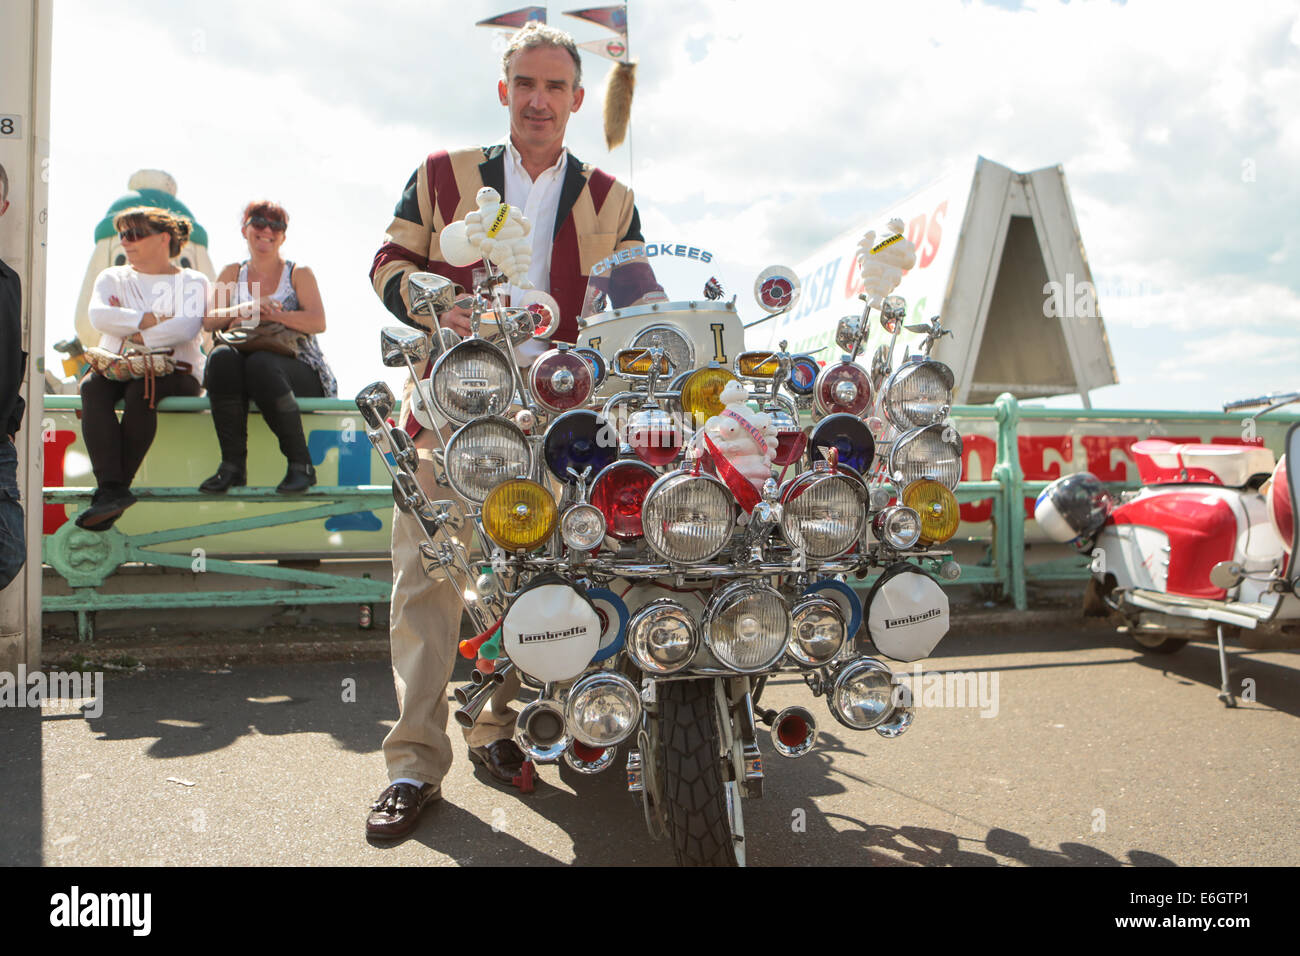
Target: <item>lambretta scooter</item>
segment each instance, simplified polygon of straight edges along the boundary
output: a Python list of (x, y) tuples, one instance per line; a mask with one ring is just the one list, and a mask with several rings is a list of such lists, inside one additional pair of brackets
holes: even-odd
[[(1232, 636), (1248, 647), (1300, 647), (1300, 598), (1296, 596), (1297, 570), (1293, 557), (1298, 542), (1294, 511), (1300, 479), (1286, 464), (1300, 456), (1300, 426), (1289, 429), (1280, 461), (1263, 445), (1194, 444), (1146, 438), (1130, 448), (1144, 487), (1115, 503), (1100, 481), (1087, 471), (1054, 480), (1037, 499), (1034, 518), (1053, 541), (1073, 543), (1093, 557), (1084, 613), (1113, 617), (1146, 653), (1171, 654), (1191, 640), (1217, 640), (1221, 674), (1220, 698), (1228, 708), (1237, 704), (1229, 684), (1225, 637)], [(1300, 400), (1300, 392), (1226, 403), (1224, 412), (1267, 405), (1260, 415)]]

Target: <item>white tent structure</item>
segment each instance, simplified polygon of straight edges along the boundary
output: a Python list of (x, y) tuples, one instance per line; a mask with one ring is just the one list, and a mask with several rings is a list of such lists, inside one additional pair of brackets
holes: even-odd
[[(938, 341), (932, 354), (951, 366), (957, 379), (957, 403), (986, 403), (1007, 391), (1021, 399), (1077, 393), (1088, 408), (1090, 390), (1118, 382), (1092, 280), (1092, 276), (1061, 165), (1022, 174), (980, 156), (972, 173), (956, 172), (863, 221), (804, 260), (796, 270), (803, 284), (802, 298), (792, 312), (751, 329), (748, 346), (762, 349), (786, 339), (792, 352), (826, 349), (818, 359), (835, 359), (834, 330), (840, 316), (862, 313), (856, 251), (858, 241), (869, 228), (881, 236), (889, 219), (902, 219), (905, 237), (917, 246), (917, 266), (905, 274), (896, 292), (908, 301), (908, 324), (920, 324), (937, 313), (953, 334)], [(875, 321), (864, 352), (867, 361), (888, 335)], [(903, 332), (893, 365), (916, 338)]]

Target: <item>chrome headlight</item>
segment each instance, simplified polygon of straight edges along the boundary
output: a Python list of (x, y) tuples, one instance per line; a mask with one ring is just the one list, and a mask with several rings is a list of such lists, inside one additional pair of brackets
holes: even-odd
[(646, 541), (654, 552), (669, 561), (684, 564), (706, 561), (723, 549), (730, 539), (735, 523), (735, 498), (728, 488), (719, 480), (711, 476), (678, 470), (659, 478), (646, 494), (642, 510), (642, 522)]
[(454, 423), (463, 424), (479, 416), (489, 414), (504, 414), (511, 404), (514, 393), (514, 380), (509, 360), (500, 349), (481, 339), (467, 339), (454, 346), (438, 359), (431, 374), (432, 398), (438, 410)]
[(883, 403), (886, 414), (892, 424), (902, 431), (942, 422), (947, 416), (952, 404), (952, 392), (955, 380), (952, 371), (942, 362), (927, 359), (917, 362), (905, 364), (890, 376), (883, 389)]
[(883, 723), (889, 718), (894, 708), (894, 680), (892, 672), (886, 665), (872, 658), (860, 658), (842, 667), (835, 675), (828, 698), (828, 706), (835, 719), (845, 726), (857, 730), (867, 730)]
[(605, 535), (606, 529), (605, 518), (598, 508), (590, 504), (580, 502), (566, 510), (561, 521), (561, 531), (564, 542), (569, 548), (578, 551), (589, 551), (600, 545)]
[(812, 471), (805, 472), (788, 481), (781, 491), (782, 516), (781, 527), (787, 541), (813, 559), (830, 559), (847, 552), (857, 541), (865, 524), (867, 509), (867, 492), (860, 478), (847, 471), (832, 471), (826, 461), (818, 461)]
[(659, 347), (663, 349), (675, 372), (693, 369), (695, 364), (695, 353), (694, 346), (690, 339), (679, 330), (669, 325), (656, 324), (646, 327), (636, 334), (627, 348), (642, 348)]
[(626, 644), (627, 649), (641, 669), (653, 674), (670, 674), (683, 668), (694, 655), (698, 645), (698, 630), (695, 620), (685, 608), (668, 598), (653, 600), (633, 614), (628, 624)]
[(872, 523), (872, 529), (876, 539), (896, 550), (905, 550), (914, 546), (919, 540), (921, 533), (921, 522), (919, 514), (913, 508), (902, 505), (895, 505), (883, 509), (874, 516)]
[(605, 748), (616, 746), (636, 731), (641, 717), (642, 707), (639, 689), (625, 676), (614, 671), (602, 670), (584, 676), (575, 682), (569, 693), (565, 708), (567, 727), (571, 736), (581, 743), (591, 747)]
[(843, 613), (834, 601), (825, 597), (813, 596), (802, 599), (793, 609), (791, 638), (787, 647), (787, 654), (799, 665), (805, 667), (819, 667), (833, 659), (843, 646), (847, 633)]
[(953, 491), (961, 478), (963, 442), (961, 437), (951, 425), (934, 424), (907, 432), (896, 439), (890, 452), (888, 466), (891, 477), (903, 487), (920, 478), (933, 478)]
[(501, 417), (485, 417), (465, 425), (452, 436), (446, 449), (446, 472), (452, 487), (463, 497), (481, 505), (496, 486), (508, 480), (531, 473), (532, 457), (529, 444), (522, 431), (515, 423)]
[(739, 581), (725, 587), (716, 595), (705, 612), (703, 623), (705, 645), (722, 665), (741, 673), (752, 673), (768, 669), (776, 663), (784, 652), (791, 633), (791, 613), (785, 601), (776, 590), (767, 585), (748, 581)]

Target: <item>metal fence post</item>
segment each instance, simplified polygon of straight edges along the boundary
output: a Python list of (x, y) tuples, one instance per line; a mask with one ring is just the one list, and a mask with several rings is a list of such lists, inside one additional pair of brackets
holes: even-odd
[(1024, 561), (1024, 506), (1023, 473), (1020, 465), (1018, 444), (1019, 404), (1011, 393), (1003, 393), (996, 400), (998, 428), (996, 478), (1004, 486), (1002, 522), (1006, 529), (999, 528), (998, 542), (1005, 545), (1003, 569), (1007, 572), (1013, 603), (1017, 610), (1025, 610), (1027, 606), (1027, 594)]

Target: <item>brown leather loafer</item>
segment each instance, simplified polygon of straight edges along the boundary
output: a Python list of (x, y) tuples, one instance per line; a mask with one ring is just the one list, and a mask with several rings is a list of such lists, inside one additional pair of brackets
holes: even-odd
[(472, 763), (482, 766), (498, 781), (514, 787), (514, 779), (520, 775), (525, 756), (513, 740), (501, 739), (481, 747), (469, 748), (469, 757)]
[(366, 832), (369, 837), (381, 839), (395, 839), (409, 834), (416, 826), (420, 814), (428, 804), (440, 798), (440, 788), (427, 783), (418, 789), (411, 784), (400, 783), (391, 785), (381, 793), (366, 821)]

